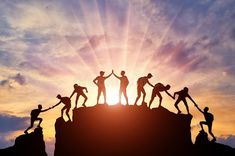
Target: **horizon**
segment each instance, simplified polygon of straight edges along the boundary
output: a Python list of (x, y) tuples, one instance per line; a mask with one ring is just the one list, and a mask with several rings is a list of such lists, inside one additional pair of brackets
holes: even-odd
[[(92, 81), (98, 76), (100, 71), (105, 71), (105, 76), (110, 74), (113, 69), (118, 76), (123, 69), (130, 81), (127, 92), (131, 105), (137, 96), (137, 79), (152, 72), (153, 77), (149, 80), (153, 85), (159, 82), (172, 85), (168, 92), (173, 93), (187, 87), (191, 96), (200, 108), (209, 107), (209, 112), (213, 112), (215, 119), (213, 125), (213, 130), (218, 142), (235, 148), (235, 80), (235, 22), (235, 2), (231, 0), (222, 1), (204, 0), (180, 0), (170, 1), (158, 0), (154, 1), (150, 0), (88, 0), (71, 0), (68, 4), (67, 0), (49, 1), (44, 0), (40, 1), (35, 0), (31, 1), (3, 0), (0, 4), (0, 56), (0, 125), (0, 149), (13, 145), (16, 137), (24, 133), (25, 129), (29, 126), (31, 110), (36, 108), (41, 103), (44, 109), (52, 106), (59, 102), (55, 95), (70, 96), (73, 91), (74, 83), (87, 87), (88, 106), (96, 105), (97, 87)], [(59, 117), (61, 106), (39, 115), (44, 119), (42, 125), (48, 155), (53, 155), (55, 130), (54, 126), (55, 120)], [(107, 102), (111, 105), (118, 103), (119, 80), (112, 75), (106, 80)], [(204, 120), (204, 116), (195, 108), (193, 103), (188, 100), (190, 112), (193, 116), (191, 128), (193, 142), (200, 128), (199, 121)], [(172, 112), (177, 113), (174, 104), (175, 100), (171, 99), (166, 93), (160, 93), (163, 97), (162, 106)], [(146, 84), (146, 103), (150, 100), (152, 88)], [(156, 97), (151, 108), (158, 107), (158, 97)], [(183, 114), (187, 114), (184, 106), (181, 102), (179, 106)], [(75, 95), (72, 99), (72, 106), (70, 110), (70, 115), (75, 103)], [(84, 98), (80, 97), (78, 107), (82, 104)], [(100, 103), (104, 102), (101, 94)], [(122, 103), (126, 104), (123, 96)]]

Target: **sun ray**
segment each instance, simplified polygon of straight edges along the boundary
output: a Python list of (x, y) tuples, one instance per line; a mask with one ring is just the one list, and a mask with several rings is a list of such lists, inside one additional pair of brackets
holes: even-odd
[(109, 47), (107, 43), (106, 32), (103, 24), (101, 18), (101, 13), (100, 13), (98, 5), (97, 0), (93, 0), (95, 1), (95, 5), (97, 14), (99, 20), (99, 24), (102, 29), (102, 31), (105, 36), (105, 40), (106, 52), (106, 56), (108, 59), (107, 58), (109, 66), (113, 66), (111, 60), (110, 51)]
[(130, 18), (131, 10), (131, 6), (130, 2), (128, 2), (128, 6), (126, 23), (125, 34), (124, 48), (123, 61), (124, 59), (123, 69), (127, 69), (127, 61), (128, 47), (129, 33)]
[[(183, 5), (182, 5), (179, 10), (178, 10), (176, 14), (173, 18), (169, 24), (166, 28), (162, 36), (155, 49), (157, 49), (161, 46), (162, 42), (168, 34), (170, 29), (179, 15), (183, 8)], [(149, 57), (145, 63), (144, 67), (142, 69), (142, 73), (145, 71), (151, 62), (153, 58), (156, 54), (155, 55), (156, 51), (154, 51), (150, 57)]]
[[(88, 70), (90, 74), (95, 75), (92, 69), (85, 61), (78, 53), (77, 57), (78, 55), (78, 60), (80, 60), (83, 65), (88, 69), (90, 70)], [(61, 32), (62, 26), (60, 26), (56, 24), (59, 28), (59, 31), (58, 31), (60, 35), (59, 36), (66, 41), (67, 44), (76, 54), (76, 50), (74, 48), (63, 35), (62, 33), (61, 35)], [(46, 12), (46, 13), (49, 19), (52, 19), (47, 11)]]

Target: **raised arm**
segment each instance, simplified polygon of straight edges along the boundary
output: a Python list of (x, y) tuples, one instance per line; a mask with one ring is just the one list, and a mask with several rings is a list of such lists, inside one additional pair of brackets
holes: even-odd
[(119, 79), (122, 77), (117, 76), (113, 71), (114, 76)]
[(165, 91), (168, 95), (169, 96), (174, 99), (175, 99), (174, 95), (173, 97), (167, 90)]
[(61, 99), (57, 104), (52, 107), (53, 108), (57, 106), (61, 103)]
[(105, 79), (109, 78), (112, 74), (111, 72), (109, 75), (105, 77)]
[(53, 108), (49, 107), (48, 109), (42, 110), (41, 111), (41, 112), (45, 112)]
[(195, 104), (195, 106), (200, 112), (204, 114), (204, 112), (199, 108), (197, 104)]

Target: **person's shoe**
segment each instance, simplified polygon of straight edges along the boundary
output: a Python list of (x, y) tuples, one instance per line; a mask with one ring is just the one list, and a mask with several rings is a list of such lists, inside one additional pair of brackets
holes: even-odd
[(181, 110), (180, 112), (179, 110), (177, 114), (181, 114)]
[(81, 105), (84, 107), (86, 107), (86, 105), (84, 104)]
[(24, 133), (27, 134), (29, 133), (25, 130)]
[(216, 143), (216, 138), (214, 138), (210, 141), (214, 143), (215, 141)]

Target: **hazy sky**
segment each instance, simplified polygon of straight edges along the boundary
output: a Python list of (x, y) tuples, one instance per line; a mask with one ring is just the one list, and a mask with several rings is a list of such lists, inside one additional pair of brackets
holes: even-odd
[[(23, 133), (24, 129), (28, 127), (30, 111), (40, 103), (47, 108), (58, 102), (55, 96), (59, 93), (64, 96), (70, 96), (73, 90), (73, 84), (77, 83), (88, 88), (88, 105), (93, 106), (96, 102), (97, 88), (92, 81), (98, 75), (100, 70), (106, 71), (106, 76), (113, 68), (118, 75), (124, 69), (130, 81), (128, 88), (128, 94), (130, 98), (130, 103), (133, 103), (136, 96), (136, 82), (138, 77), (147, 75), (150, 71), (154, 77), (149, 81), (154, 84), (158, 82), (171, 85), (170, 93), (174, 93), (187, 85), (191, 95), (201, 108), (208, 106), (215, 117), (214, 126), (214, 133), (220, 142), (235, 147), (235, 24), (235, 0), (229, 0), (68, 0), (0, 0), (0, 125), (0, 149), (14, 144), (15, 137)], [(42, 125), (44, 129), (44, 137), (49, 155), (52, 155), (54, 146), (54, 122), (60, 114), (61, 105), (57, 108), (41, 114), (44, 120)], [(119, 81), (112, 76), (106, 82), (109, 103), (116, 103), (118, 98)], [(191, 112), (194, 117), (192, 123), (192, 140), (200, 129), (198, 122), (204, 118), (195, 108), (192, 103), (189, 103)], [(176, 113), (173, 100), (164, 95), (163, 106)], [(148, 102), (152, 88), (146, 86)], [(152, 106), (158, 107), (158, 99), (156, 99)], [(186, 113), (184, 106), (180, 103), (180, 108)]]

